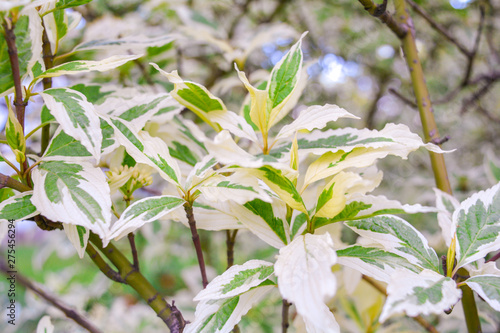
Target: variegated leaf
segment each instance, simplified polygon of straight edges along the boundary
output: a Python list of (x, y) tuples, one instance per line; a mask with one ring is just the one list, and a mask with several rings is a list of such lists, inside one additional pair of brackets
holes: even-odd
[(408, 214), (423, 213), (436, 212), (437, 208), (424, 206), (417, 204), (412, 205), (408, 204), (402, 204), (396, 200), (391, 200), (383, 196), (366, 195), (359, 193), (355, 193), (349, 197), (342, 211), (332, 218), (317, 218), (315, 222), (315, 227), (318, 228), (325, 225), (341, 221), (346, 221), (367, 218), (379, 215), (392, 214)]
[(434, 190), (436, 197), (436, 207), (438, 210), (438, 214), (437, 216), (439, 225), (441, 229), (441, 233), (447, 247), (449, 247), (451, 243), (452, 239), (454, 235), (451, 230), (452, 230), (452, 216), (455, 210), (459, 208), (460, 204), (459, 201), (452, 196), (447, 193), (435, 188)]
[(233, 166), (235, 165), (248, 168), (259, 168), (265, 166), (270, 166), (287, 174), (296, 174), (296, 171), (290, 168), (289, 162), (284, 159), (278, 159), (270, 155), (261, 155), (255, 156), (247, 152), (238, 146), (227, 130), (223, 130), (215, 137), (213, 141), (207, 140), (205, 143), (207, 150), (221, 163), (228, 166)]
[(143, 35), (136, 35), (115, 39), (104, 39), (88, 41), (75, 46), (72, 52), (95, 50), (113, 50), (113, 52), (126, 52), (130, 50), (133, 52), (145, 52), (148, 47), (156, 47), (165, 45), (174, 41), (174, 35), (163, 35), (154, 37), (150, 37)]
[(453, 213), (451, 233), (457, 236), (456, 252), (457, 268), (484, 257), (489, 252), (500, 249), (500, 183), (485, 191), (478, 192), (462, 202), (457, 210)]
[(68, 62), (58, 66), (49, 69), (37, 76), (37, 79), (41, 79), (47, 77), (56, 77), (64, 75), (68, 75), (79, 74), (92, 71), (97, 71), (102, 72), (110, 70), (120, 66), (132, 60), (139, 59), (142, 55), (123, 55), (121, 56), (112, 56), (108, 58), (98, 61), (87, 61), (81, 60)]
[(210, 155), (206, 155), (201, 161), (195, 164), (193, 168), (190, 172), (185, 183), (185, 190), (193, 189), (200, 184), (205, 182), (206, 179), (212, 176), (215, 172), (213, 168), (218, 163), (214, 157)]
[(43, 159), (44, 161), (55, 160), (63, 160), (72, 162), (75, 161), (87, 161), (93, 156), (83, 144), (71, 136), (66, 134), (60, 127), (58, 129), (53, 136), (44, 154)]
[(491, 307), (497, 311), (500, 311), (500, 276), (488, 274), (489, 275), (479, 275), (471, 277), (464, 282), (491, 306)]
[(335, 105), (325, 104), (327, 105), (321, 106), (317, 105), (311, 106), (301, 112), (297, 118), (290, 124), (284, 126), (279, 132), (275, 139), (277, 141), (281, 139), (287, 138), (295, 134), (297, 131), (304, 130), (312, 131), (314, 129), (321, 129), (325, 127), (328, 122), (335, 121), (340, 118), (351, 118), (358, 119), (360, 118)]
[(316, 211), (314, 217), (319, 218), (327, 218), (333, 216), (335, 216), (343, 211), (346, 203), (346, 198), (345, 194), (349, 188), (362, 181), (362, 178), (358, 174), (350, 172), (341, 172), (336, 175), (333, 178), (325, 187), (319, 195), (316, 206)]
[(270, 277), (274, 272), (273, 263), (260, 260), (251, 260), (241, 265), (235, 265), (231, 267), (222, 274), (218, 276), (210, 282), (208, 286), (197, 294), (194, 299), (196, 301), (206, 301), (222, 299), (236, 296), (245, 292), (259, 285)]
[(184, 333), (227, 333), (231, 332), (235, 325), (239, 323), (241, 317), (247, 313), (255, 303), (259, 301), (272, 290), (276, 287), (267, 281), (262, 284), (242, 294), (233, 297), (215, 300), (204, 300), (197, 304), (195, 315), (195, 321), (186, 325)]
[(164, 195), (166, 196), (150, 197), (142, 199), (134, 203), (125, 210), (118, 221), (113, 224), (109, 237), (106, 242), (113, 238), (117, 240), (141, 227), (145, 224), (156, 220), (176, 209), (181, 206), (186, 202), (182, 199), (178, 197)]
[(43, 99), (47, 107), (65, 132), (81, 142), (81, 143), (92, 155), (98, 162), (100, 158), (102, 141), (102, 133), (100, 129), (100, 121), (93, 104), (89, 103), (84, 95), (77, 91), (67, 88), (52, 88), (39, 93)]
[(331, 268), (336, 263), (337, 257), (333, 246), (333, 242), (329, 234), (319, 235), (306, 234), (298, 236), (288, 245), (280, 249), (275, 266), (275, 273), (278, 278), (278, 287), (283, 298), (294, 304), (299, 315), (303, 316), (308, 332), (341, 332), (332, 312), (325, 303), (336, 293), (337, 284), (335, 276)]
[(270, 166), (263, 166), (257, 169), (247, 169), (248, 173), (256, 176), (269, 186), (284, 202), (292, 208), (300, 211), (308, 215), (308, 213), (301, 196), (297, 190), (293, 182), (285, 176), (281, 170), (278, 170)]
[(64, 9), (79, 6), (90, 2), (93, 0), (57, 0), (55, 9), (60, 10)]
[(392, 252), (405, 258), (411, 263), (437, 272), (440, 272), (440, 262), (434, 250), (429, 246), (426, 238), (416, 229), (406, 221), (396, 216), (384, 215), (365, 219), (345, 222), (345, 224), (357, 233), (382, 245), (386, 251)]
[(31, 200), (40, 213), (51, 220), (85, 227), (97, 234), (104, 240), (108, 234), (111, 218), (111, 205), (110, 190), (105, 177), (101, 169), (93, 167), (90, 163), (85, 162), (73, 163), (62, 161), (48, 161), (40, 163), (31, 173), (34, 185), (33, 196)]
[(337, 251), (337, 263), (349, 267), (362, 273), (363, 274), (384, 282), (389, 283), (392, 275), (397, 268), (403, 268), (418, 273), (422, 270), (421, 268), (412, 264), (406, 259), (396, 254), (377, 248), (355, 245)]
[(158, 65), (151, 63), (151, 65), (157, 69), (161, 74), (168, 78), (169, 81), (174, 84), (174, 89), (169, 94), (181, 104), (187, 107), (197, 115), (204, 121), (210, 125), (215, 129), (219, 129), (217, 125), (214, 125), (210, 118), (210, 112), (219, 111), (227, 112), (227, 109), (223, 101), (212, 94), (203, 86), (194, 82), (185, 81), (178, 75), (177, 71), (175, 71), (168, 73), (160, 69)]
[(82, 226), (73, 224), (63, 223), (63, 227), (67, 237), (75, 248), (80, 258), (84, 258), (85, 252), (90, 234), (89, 230)]
[(7, 121), (5, 125), (5, 133), (8, 145), (14, 153), (18, 162), (21, 163), (23, 162), (25, 158), (24, 154), (26, 149), (26, 142), (24, 134), (23, 126), (19, 122), (10, 104), (7, 106), (8, 110), (8, 114)]
[(124, 146), (130, 156), (132, 156), (137, 163), (142, 163), (150, 166), (157, 170), (164, 179), (179, 186), (181, 174), (177, 162), (170, 155), (168, 146), (160, 139), (156, 137), (151, 137), (148, 132), (141, 131), (134, 126), (134, 124), (115, 117), (109, 117), (105, 119), (113, 128), (118, 141)]
[(51, 44), (52, 54), (57, 54), (59, 47), (60, 42), (68, 33), (70, 31), (76, 28), (76, 26), (80, 23), (82, 16), (79, 12), (75, 11), (68, 11), (55, 9), (55, 3), (52, 3), (48, 10), (48, 14), (44, 14), (43, 17), (44, 26), (46, 30), (48, 38)]
[[(228, 202), (210, 202), (210, 205), (203, 201), (203, 197), (199, 197), (193, 204), (193, 214), (196, 220), (196, 227), (199, 229), (216, 231), (221, 230), (244, 229), (245, 227), (238, 219), (232, 211), (232, 203)], [(181, 222), (187, 227), (190, 227), (184, 210), (174, 210), (169, 214), (168, 219)]]
[(246, 122), (244, 118), (231, 111), (213, 111), (208, 114), (208, 116), (212, 122), (217, 123), (221, 126), (221, 128), (229, 131), (235, 135), (235, 136), (248, 139), (253, 142), (258, 142), (258, 139), (252, 126)]
[(36, 207), (32, 204), (31, 199), (33, 195), (32, 191), (20, 193), (5, 200), (0, 203), (0, 220), (7, 221), (11, 220), (18, 221), (31, 218), (39, 214)]
[(211, 201), (226, 201), (230, 200), (242, 205), (249, 201), (256, 199), (260, 199), (267, 202), (271, 202), (271, 199), (268, 194), (264, 191), (256, 178), (247, 174), (241, 172), (237, 172), (227, 176), (219, 175), (214, 175), (209, 178), (196, 187), (202, 193), (206, 200)]
[(298, 42), (294, 44), (284, 57), (275, 65), (272, 71), (267, 87), (269, 110), (268, 121), (268, 128), (270, 128), (285, 116), (281, 111), (285, 105), (292, 96), (294, 91), (297, 87), (300, 80), (303, 56), (301, 48), (302, 39), (304, 38), (307, 33), (306, 31), (300, 38)]
[(419, 315), (439, 314), (446, 310), (450, 309), (461, 297), (461, 290), (457, 288), (455, 281), (436, 272), (426, 269), (417, 274), (408, 270), (398, 270), (392, 274), (392, 278), (387, 288), (388, 296), (380, 317), (380, 322), (383, 322), (394, 314), (403, 312), (412, 317)]
[(255, 199), (242, 205), (234, 204), (230, 205), (232, 214), (247, 228), (261, 239), (272, 246), (278, 248), (280, 248), (287, 244), (290, 240), (288, 223), (286, 221), (286, 205), (281, 201), (276, 199), (271, 203), (265, 202), (259, 199)]
[[(41, 20), (37, 11), (33, 8), (23, 13), (18, 19), (14, 28), (14, 33), (16, 37), (15, 41), (18, 53), (19, 69), (19, 75), (23, 78), (28, 74), (32, 77), (39, 72), (44, 71), (44, 63), (42, 57), (42, 31)], [(9, 93), (14, 85), (6, 40), (3, 36), (0, 39), (0, 97)]]

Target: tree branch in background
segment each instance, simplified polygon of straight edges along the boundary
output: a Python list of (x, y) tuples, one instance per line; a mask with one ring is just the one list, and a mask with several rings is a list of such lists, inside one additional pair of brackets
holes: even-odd
[(412, 107), (417, 108), (417, 104), (413, 101), (411, 100), (407, 97), (403, 95), (393, 88), (389, 88), (388, 91), (399, 99), (406, 104)]
[[(60, 300), (56, 297), (46, 292), (22, 275), (16, 272), (15, 274), (16, 283), (20, 283), (22, 285), (26, 288), (32, 291), (38, 295), (49, 303), (63, 312), (66, 316), (74, 321), (79, 325), (84, 328), (88, 331), (92, 333), (99, 333), (103, 332), (96, 327), (92, 323), (82, 315)], [(0, 271), (7, 276), (9, 276), (12, 274), (3, 260), (0, 260)]]
[(286, 7), (286, 5), (292, 0), (279, 0), (279, 2), (275, 9), (267, 18), (260, 20), (260, 24), (263, 24), (272, 22)]
[(283, 299), (282, 302), (282, 333), (287, 333), (287, 331), (289, 327), (289, 309), (291, 305), (287, 300)]
[(202, 279), (203, 289), (208, 285), (208, 279), (207, 279), (205, 263), (199, 235), (197, 231), (195, 218), (194, 217), (192, 204), (186, 203), (185, 202), (184, 206), (186, 214), (190, 228), (192, 236), (192, 240), (195, 247), (196, 252), (199, 265)]
[(473, 48), (468, 55), (468, 61), (464, 77), (461, 83), (461, 86), (464, 87), (467, 85), (471, 75), (474, 62), (479, 46), (481, 36), (484, 25), (485, 11), (484, 7), (485, 6), (481, 5), (479, 6), (480, 12), (480, 19), (478, 28)]
[(397, 22), (390, 13), (386, 10), (387, 4), (387, 0), (384, 0), (382, 4), (377, 5), (371, 0), (358, 0), (363, 5), (365, 10), (371, 15), (377, 18), (389, 27), (400, 39), (404, 38), (408, 31), (408, 27)]
[(185, 322), (180, 311), (176, 308), (174, 304), (171, 305), (166, 302), (160, 294), (149, 282), (130, 262), (111, 242), (107, 247), (103, 247), (102, 241), (95, 233), (90, 233), (89, 241), (96, 246), (98, 250), (104, 254), (113, 264), (117, 268), (122, 279), (138, 293), (166, 324), (169, 328), (171, 332), (182, 332), (185, 325)]

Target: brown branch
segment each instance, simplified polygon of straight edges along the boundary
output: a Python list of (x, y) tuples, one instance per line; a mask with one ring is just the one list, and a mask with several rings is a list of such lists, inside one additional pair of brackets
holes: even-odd
[[(53, 67), (54, 63), (54, 56), (52, 53), (51, 46), (46, 30), (43, 19), (42, 18), (42, 22), (43, 32), (42, 38), (43, 58), (46, 71), (47, 70)], [(50, 124), (46, 124), (42, 129), (41, 140), (41, 147), (40, 156), (42, 156), (47, 148), (50, 140)], [(42, 80), (43, 85), (43, 89), (46, 90), (52, 88), (52, 77), (44, 77)]]
[(17, 118), (23, 129), (24, 129), (25, 108), (27, 104), (23, 100), (22, 87), (20, 74), (20, 70), (17, 47), (15, 41), (16, 41), (16, 37), (14, 32), (15, 24), (13, 23), (11, 18), (4, 18), (3, 26), (5, 34), (5, 38), (7, 45), (10, 63), (11, 63), (11, 67), (14, 84), (15, 92), (15, 97), (14, 104), (16, 108), (16, 112)]
[(485, 10), (483, 5), (480, 5), (479, 10), (480, 8), (480, 20), (473, 48), (468, 55), (468, 61), (464, 77), (462, 81), (461, 86), (464, 87), (467, 85), (471, 75), (474, 63), (479, 46), (481, 34), (484, 26)]
[(196, 252), (199, 265), (202, 279), (203, 289), (208, 285), (208, 281), (206, 273), (206, 269), (201, 244), (199, 235), (197, 231), (195, 218), (194, 217), (192, 204), (186, 203), (185, 202), (184, 206), (186, 214), (190, 228), (192, 236), (192, 240), (195, 247)]
[(366, 127), (370, 129), (374, 129), (374, 119), (378, 108), (377, 107), (378, 102), (382, 97), (384, 94), (386, 86), (386, 81), (383, 79), (379, 81), (379, 88), (375, 97), (373, 100), (367, 113), (366, 120)]
[(232, 230), (226, 230), (226, 236), (227, 256), (227, 269), (234, 265), (234, 249), (235, 241), (238, 230), (230, 231)]
[(453, 44), (465, 55), (469, 58), (472, 53), (453, 36), (440, 24), (433, 20), (429, 14), (421, 7), (412, 0), (405, 0), (413, 9), (416, 13), (429, 23), (430, 26), (438, 32), (449, 41)]
[(138, 254), (135, 242), (135, 236), (133, 232), (131, 232), (128, 234), (128, 238), (130, 245), (133, 258), (133, 265), (138, 272), (139, 270), (139, 263)]
[(289, 309), (291, 305), (287, 300), (283, 299), (282, 302), (282, 333), (287, 333), (287, 331), (289, 327)]
[(20, 192), (24, 192), (29, 191), (32, 189), (30, 187), (12, 178), (11, 177), (0, 173), (0, 188), (2, 188), (6, 187), (14, 189)]
[(392, 94), (398, 98), (406, 104), (414, 108), (417, 108), (417, 104), (413, 101), (409, 99), (409, 98), (403, 95), (393, 88), (389, 88), (388, 91)]
[(404, 38), (408, 31), (408, 27), (402, 24), (399, 24), (393, 17), (386, 9), (387, 5), (387, 0), (384, 0), (382, 4), (376, 4), (371, 0), (358, 0), (364, 7), (365, 10), (371, 15), (377, 18), (382, 22), (388, 26), (400, 39)]
[(74, 321), (79, 325), (84, 328), (88, 331), (92, 333), (99, 333), (103, 332), (100, 330), (92, 323), (86, 318), (59, 299), (45, 291), (39, 287), (22, 275), (16, 272), (11, 271), (2, 259), (0, 262), (0, 270), (7, 276), (14, 276), (16, 283), (18, 282), (26, 288), (31, 290), (49, 303), (63, 312), (66, 316)]
[(248, 8), (252, 0), (245, 0), (245, 2), (244, 3), (239, 5), (240, 9), (240, 14), (237, 16), (235, 18), (231, 23), (230, 27), (229, 27), (227, 35), (228, 40), (232, 39), (237, 26), (240, 21), (247, 13)]

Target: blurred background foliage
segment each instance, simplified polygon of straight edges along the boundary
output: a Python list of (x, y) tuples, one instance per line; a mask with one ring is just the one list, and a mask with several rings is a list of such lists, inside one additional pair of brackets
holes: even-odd
[[(173, 34), (174, 42), (141, 50), (145, 56), (114, 71), (84, 77), (94, 82), (111, 82), (122, 87), (142, 86), (143, 90), (168, 91), (173, 87), (148, 64), (155, 61), (165, 71), (177, 69), (183, 78), (203, 84), (235, 111), (242, 109), (246, 91), (238, 79), (233, 64), (235, 60), (254, 83), (262, 79), (304, 31), (309, 31), (303, 45), (309, 80), (300, 101), (287, 120), (308, 105), (332, 103), (341, 106), (362, 119), (339, 121), (331, 126), (381, 129), (387, 122), (402, 123), (421, 135), (420, 119), (415, 104), (408, 71), (396, 36), (378, 20), (368, 14), (359, 2), (348, 0), (248, 0), (186, 1), (95, 0), (89, 4), (72, 9), (83, 15), (80, 24), (63, 42), (58, 56), (69, 52), (81, 42), (130, 36), (158, 36)], [(442, 148), (455, 151), (445, 156), (454, 194), (460, 200), (499, 181), (497, 158), (500, 148), (500, 2), (493, 0), (407, 0), (415, 29), (419, 51), (441, 135), (449, 137)], [(80, 260), (62, 231), (43, 232), (28, 222), (17, 223), (17, 269), (25, 276), (40, 283), (67, 303), (87, 312), (92, 321), (105, 332), (160, 332), (166, 329), (150, 308), (140, 302), (131, 288), (112, 282), (102, 275), (87, 257)], [(192, 298), (198, 290), (198, 268), (189, 233), (183, 225), (169, 221), (160, 221), (143, 226), (137, 238), (143, 274), (169, 299), (174, 299), (186, 318), (191, 318), (194, 310)], [(409, 161), (387, 158), (378, 164), (386, 177), (376, 192), (406, 203), (434, 204), (434, 182), (427, 152), (422, 150), (411, 155)], [(35, 295), (18, 286), (18, 326), (2, 328), (2, 332), (33, 332), (39, 319), (47, 313), (51, 316), (57, 332), (79, 332), (83, 330)], [(340, 291), (333, 308), (342, 307), (345, 315), (336, 317), (347, 332), (370, 332), (379, 329), (372, 318), (355, 312), (368, 309), (378, 315), (381, 305), (375, 296), (373, 305), (357, 294), (344, 295)], [(275, 332), (280, 322), (280, 300), (277, 296), (266, 300), (248, 313), (239, 326), (243, 332)], [(211, 278), (226, 270), (225, 233), (200, 231)], [(249, 233), (238, 234), (235, 250), (235, 264), (240, 264), (251, 258), (271, 259), (276, 253)], [(428, 214), (406, 217), (426, 234), (434, 248), (444, 250), (435, 217)], [(383, 332), (414, 332), (423, 329), (407, 319), (386, 322)], [(99, 59), (117, 52), (105, 50), (70, 54), (63, 59)], [(497, 314), (488, 309), (482, 316), (484, 328), (490, 327), (497, 332), (500, 320)], [(38, 125), (40, 106), (30, 102), (26, 131)], [(460, 332), (462, 328), (434, 317), (430, 320), (443, 332)], [(83, 81), (65, 77), (54, 79), (54, 86), (69, 86)], [(7, 284), (1, 280), (0, 302), (5, 305)], [(12, 190), (0, 189), (0, 198), (12, 195)], [(122, 240), (116, 244), (128, 253), (128, 244)], [(149, 194), (141, 189), (135, 194), (138, 199)], [(0, 127), (5, 123), (6, 112), (0, 113)], [(344, 241), (353, 241), (353, 235), (345, 232)], [(148, 191), (163, 191), (153, 185)], [(458, 308), (451, 316), (462, 316)], [(394, 12), (391, 1), (387, 10)], [(138, 50), (123, 50), (134, 54)], [(187, 112), (183, 116), (195, 118)]]

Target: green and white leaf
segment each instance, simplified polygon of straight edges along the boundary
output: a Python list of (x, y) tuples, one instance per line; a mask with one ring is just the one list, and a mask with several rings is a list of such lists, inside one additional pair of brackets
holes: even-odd
[(230, 200), (242, 205), (249, 201), (256, 199), (259, 199), (267, 202), (271, 202), (271, 198), (259, 184), (258, 179), (243, 172), (237, 172), (228, 176), (224, 176), (220, 174), (214, 175), (209, 178), (196, 187), (208, 201), (213, 202)]
[(241, 265), (236, 265), (232, 266), (222, 274), (213, 279), (206, 288), (201, 291), (195, 296), (194, 301), (206, 301), (222, 299), (237, 296), (259, 285), (270, 277), (274, 272), (273, 263), (260, 260), (251, 260)]
[(79, 6), (90, 2), (93, 0), (57, 0), (55, 9), (61, 10), (64, 9)]
[[(440, 153), (444, 152), (437, 146), (430, 143), (424, 144), (419, 136), (410, 132), (407, 126), (400, 124), (387, 124), (384, 129), (380, 131), (364, 129), (360, 130), (349, 128), (330, 130), (324, 132), (316, 131), (306, 135), (301, 135), (298, 139), (299, 153), (304, 154), (311, 153), (322, 156), (310, 165), (305, 176), (304, 186), (316, 181), (330, 176), (349, 167), (363, 168), (374, 164), (376, 160), (390, 155), (394, 155), (406, 159), (409, 153), (423, 146), (431, 151)], [(290, 144), (276, 148), (271, 154), (278, 156), (290, 150)]]
[(114, 223), (111, 228), (109, 238), (105, 240), (105, 244), (112, 239), (118, 240), (139, 228), (145, 224), (156, 220), (176, 209), (182, 206), (186, 202), (182, 199), (174, 196), (164, 195), (165, 196), (150, 197), (142, 199), (134, 203), (125, 210), (118, 221)]
[(209, 119), (213, 122), (219, 124), (221, 128), (229, 131), (233, 134), (238, 137), (245, 138), (253, 142), (259, 142), (254, 130), (251, 125), (247, 123), (244, 117), (240, 116), (233, 112), (229, 111), (213, 111), (208, 114)]
[(43, 99), (47, 107), (65, 132), (69, 135), (80, 141), (83, 146), (87, 149), (98, 162), (100, 158), (102, 142), (102, 133), (100, 129), (100, 122), (99, 117), (95, 110), (93, 104), (89, 103), (84, 95), (78, 91), (67, 88), (52, 88), (39, 93)]
[(494, 309), (497, 311), (500, 311), (500, 276), (496, 275), (480, 275), (471, 277), (465, 281), (468, 286), (473, 290), (482, 298)]
[(169, 94), (180, 103), (192, 111), (208, 124), (218, 130), (218, 126), (214, 125), (210, 119), (210, 112), (219, 111), (227, 112), (227, 108), (221, 99), (212, 94), (203, 86), (197, 83), (189, 81), (185, 81), (179, 76), (177, 71), (175, 70), (170, 73), (168, 73), (160, 69), (158, 65), (152, 63), (150, 64), (154, 67), (174, 85), (174, 89)]
[[(32, 76), (35, 71), (44, 71), (44, 63), (42, 57), (42, 37), (41, 39), (42, 28), (40, 22), (40, 17), (34, 8), (23, 13), (18, 19), (14, 28), (14, 33), (16, 37), (16, 45), (18, 53), (19, 69), (19, 74), (22, 79), (28, 75)], [(8, 49), (6, 40), (3, 35), (0, 39), (0, 98), (13, 91), (14, 82), (8, 53)]]
[(402, 204), (396, 200), (391, 200), (384, 196), (365, 195), (361, 193), (355, 193), (348, 197), (345, 206), (342, 211), (332, 218), (326, 218), (316, 219), (315, 226), (320, 227), (329, 224), (341, 221), (346, 221), (367, 218), (379, 215), (392, 214), (409, 214), (435, 212), (438, 210), (434, 207), (423, 206), (419, 204), (409, 205), (411, 204)]
[(455, 198), (449, 194), (440, 190), (435, 187), (434, 191), (436, 195), (436, 207), (438, 210), (437, 216), (439, 225), (441, 229), (441, 233), (444, 240), (448, 248), (454, 235), (454, 231), (452, 234), (452, 216), (455, 211), (459, 208), (460, 202)]
[(438, 272), (440, 271), (440, 262), (435, 251), (429, 246), (426, 238), (416, 229), (406, 221), (396, 216), (385, 215), (359, 220), (344, 222), (347, 226), (360, 235), (376, 242), (382, 245), (386, 251), (394, 253), (407, 259), (410, 263)]
[(255, 156), (240, 148), (233, 139), (227, 130), (224, 130), (215, 136), (214, 141), (208, 140), (204, 143), (210, 154), (211, 154), (221, 163), (227, 166), (239, 166), (247, 168), (259, 168), (265, 166), (270, 166), (283, 172), (287, 175), (292, 174), (296, 175), (296, 171), (290, 168), (289, 162), (286, 157), (279, 159), (269, 155), (261, 155)]
[(314, 217), (319, 218), (327, 218), (341, 213), (345, 207), (346, 203), (346, 193), (351, 187), (355, 186), (363, 181), (363, 179), (359, 174), (351, 172), (341, 172), (336, 175), (333, 178), (325, 187), (320, 194), (317, 201)]
[(214, 157), (210, 155), (205, 155), (202, 160), (194, 165), (189, 174), (186, 180), (184, 188), (187, 190), (192, 189), (206, 181), (206, 179), (214, 175), (216, 171), (213, 169), (218, 163)]
[(298, 236), (288, 245), (280, 249), (275, 266), (275, 273), (278, 279), (278, 287), (283, 298), (295, 305), (298, 314), (303, 317), (308, 332), (340, 332), (340, 329), (332, 313), (326, 304), (336, 293), (337, 285), (335, 276), (331, 268), (336, 263), (337, 258), (330, 235), (327, 233), (322, 235), (307, 234)]
[(157, 170), (162, 178), (174, 184), (179, 185), (181, 178), (180, 170), (176, 160), (171, 157), (168, 146), (159, 138), (150, 136), (148, 132), (139, 130), (135, 123), (126, 121), (115, 117), (106, 117), (107, 122), (113, 127), (117, 140), (124, 146), (128, 154), (134, 158), (137, 163), (142, 163), (150, 166)]
[(5, 125), (5, 133), (8, 145), (14, 153), (18, 162), (24, 162), (19, 159), (24, 159), (24, 155), (26, 148), (26, 142), (22, 125), (19, 122), (13, 110), (9, 104), (8, 107), (8, 114), (7, 121)]
[(35, 216), (39, 214), (39, 212), (36, 207), (32, 204), (31, 199), (33, 195), (33, 191), (27, 191), (8, 198), (0, 203), (0, 221), (7, 221), (11, 220), (18, 221), (28, 219)]
[(456, 233), (457, 240), (456, 251), (457, 268), (467, 264), (484, 257), (490, 252), (500, 248), (500, 182), (488, 190), (476, 193), (461, 203), (459, 209), (455, 210), (452, 218), (453, 222), (451, 230), (452, 235)]
[(383, 322), (394, 314), (403, 313), (411, 317), (419, 315), (439, 314), (455, 305), (461, 297), (462, 293), (457, 287), (455, 281), (436, 272), (425, 269), (418, 274), (407, 270), (398, 270), (393, 273), (391, 281), (387, 288), (388, 296), (379, 320)]
[(300, 38), (298, 42), (294, 44), (284, 57), (275, 65), (271, 73), (266, 90), (268, 94), (268, 101), (269, 105), (267, 109), (269, 113), (267, 117), (268, 121), (268, 128), (270, 128), (286, 115), (280, 112), (292, 95), (300, 80), (303, 56), (301, 48), (302, 39), (304, 38), (307, 33), (306, 31)]
[(174, 41), (174, 36), (169, 34), (152, 37), (144, 35), (137, 35), (114, 39), (104, 39), (87, 41), (75, 46), (72, 52), (95, 50), (111, 50), (114, 52), (127, 52), (127, 51), (144, 53), (148, 47), (156, 47), (165, 45)]
[(78, 254), (81, 259), (85, 256), (85, 250), (87, 246), (90, 234), (89, 230), (82, 226), (67, 223), (63, 223), (63, 227), (67, 237), (75, 248)]
[(421, 268), (412, 264), (406, 259), (396, 254), (377, 248), (357, 245), (354, 245), (337, 251), (337, 263), (349, 267), (362, 273), (363, 274), (384, 282), (389, 283), (396, 269), (400, 268), (409, 270), (418, 273), (422, 270)]
[(112, 56), (108, 58), (98, 61), (87, 61), (81, 60), (68, 62), (58, 66), (49, 69), (37, 76), (37, 79), (40, 79), (48, 77), (56, 77), (64, 75), (70, 75), (79, 74), (92, 71), (97, 71), (102, 72), (110, 70), (118, 67), (132, 60), (139, 59), (142, 55), (122, 55), (120, 56)]
[(55, 329), (54, 325), (51, 323), (51, 319), (50, 316), (46, 315), (44, 315), (37, 324), (36, 333), (54, 333), (54, 329)]
[(326, 104), (323, 106), (315, 105), (309, 107), (301, 112), (297, 118), (292, 123), (282, 127), (275, 139), (276, 141), (293, 136), (297, 131), (304, 130), (312, 131), (314, 129), (321, 129), (325, 127), (328, 122), (335, 121), (340, 118), (348, 118), (359, 119), (359, 118), (336, 105)]
[(286, 221), (286, 205), (280, 199), (274, 199), (272, 203), (265, 202), (259, 199), (255, 199), (255, 200), (248, 202), (243, 205), (239, 205), (234, 203), (230, 204), (231, 213), (247, 228), (265, 242), (276, 248), (280, 248), (289, 243), (290, 239), (288, 223)]
[(297, 190), (293, 182), (285, 176), (283, 172), (270, 166), (265, 165), (257, 169), (247, 169), (247, 173), (254, 175), (265, 183), (272, 190), (287, 204), (293, 209), (300, 211), (308, 215), (308, 213), (301, 196)]
[(59, 160), (63, 160), (71, 162), (85, 161), (89, 161), (90, 158), (92, 158), (92, 154), (88, 151), (86, 147), (82, 145), (81, 141), (77, 140), (63, 131), (60, 126), (56, 131), (51, 140), (46, 151), (45, 152), (43, 158), (44, 161)]
[(79, 12), (75, 11), (55, 10), (54, 9), (55, 3), (52, 3), (48, 11), (54, 10), (55, 11), (50, 12), (43, 16), (44, 27), (46, 28), (47, 36), (50, 42), (52, 54), (57, 54), (59, 47), (60, 42), (68, 33), (68, 32), (73, 30), (77, 27), (81, 20), (82, 16)]
[(34, 185), (33, 196), (31, 200), (41, 214), (53, 221), (73, 224), (82, 226), (96, 233), (103, 239), (108, 236), (111, 219), (111, 205), (110, 190), (104, 174), (100, 168), (96, 168), (87, 162), (72, 163), (63, 161), (47, 161), (39, 164), (32, 172), (32, 177)]
[(485, 156), (484, 165), (486, 174), (488, 178), (492, 183), (496, 183), (500, 181), (500, 162), (496, 156), (492, 148), (489, 148), (486, 152)]
[(242, 294), (233, 297), (215, 300), (208, 300), (202, 301), (197, 304), (194, 321), (185, 326), (184, 333), (228, 333), (232, 331), (235, 325), (237, 325), (243, 316), (251, 309), (253, 305), (261, 300), (265, 296), (276, 287), (272, 284), (264, 284), (254, 288)]

